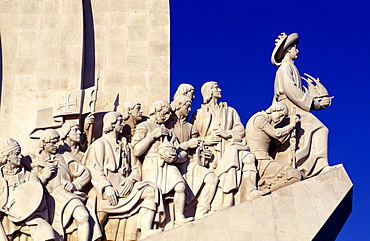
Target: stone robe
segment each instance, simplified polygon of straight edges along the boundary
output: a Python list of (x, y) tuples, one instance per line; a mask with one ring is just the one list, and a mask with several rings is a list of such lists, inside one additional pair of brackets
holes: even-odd
[[(158, 205), (162, 211), (160, 194), (155, 184), (148, 181), (141, 181), (141, 167), (139, 162), (137, 161), (130, 163), (132, 161), (129, 148), (123, 150), (121, 145), (116, 143), (113, 144), (105, 135), (91, 144), (85, 154), (83, 161), (90, 170), (92, 177), (93, 190), (88, 195), (93, 194), (97, 199), (96, 211), (111, 214), (115, 214), (115, 217), (120, 218), (127, 218), (137, 213), (141, 207), (156, 211)], [(129, 178), (135, 181), (132, 191), (126, 196), (119, 196), (117, 206), (110, 205), (109, 200), (104, 197), (104, 189), (107, 187), (114, 187), (121, 194), (123, 182), (128, 178)], [(142, 199), (142, 195), (146, 187), (150, 186), (157, 190), (154, 203)]]
[[(274, 90), (274, 97), (273, 102), (281, 101), (288, 105), (290, 116), (293, 114), (295, 105), (296, 114), (300, 116), (300, 126), (297, 127), (296, 134), (297, 139), (296, 162), (296, 167), (303, 173), (306, 178), (316, 175), (326, 166), (328, 166), (327, 153), (328, 131), (325, 125), (312, 114), (309, 112), (314, 98), (304, 91), (302, 84), (300, 75), (297, 69), (293, 63), (283, 62), (277, 71), (275, 79)], [(277, 160), (289, 165), (291, 161), (291, 151), (289, 147), (289, 142), (285, 142), (284, 144), (271, 151), (270, 154)]]
[[(45, 156), (39, 156), (33, 164), (33, 171), (37, 174), (45, 186), (47, 193), (47, 200), (49, 211), (49, 218), (55, 231), (62, 237), (64, 236), (64, 230), (71, 219), (74, 211), (76, 207), (81, 206), (85, 207), (84, 202), (86, 198), (86, 194), (80, 191), (90, 182), (90, 173), (86, 167), (71, 154), (67, 152), (63, 154), (56, 154), (51, 160), (46, 158)], [(41, 175), (45, 166), (49, 165), (57, 165), (57, 171), (47, 180), (43, 180)], [(69, 192), (64, 189), (65, 182), (72, 182), (76, 188), (78, 192)]]
[[(1, 224), (4, 229), (6, 235), (10, 235), (17, 231), (21, 230), (22, 226), (29, 226), (31, 229), (30, 236), (31, 234), (32, 239), (42, 241), (46, 240), (55, 239), (54, 231), (50, 224), (47, 222), (48, 216), (46, 202), (45, 198), (43, 197), (41, 202), (34, 213), (29, 216), (25, 221), (19, 222), (12, 222), (6, 215), (2, 215), (0, 226)], [(24, 183), (32, 183), (35, 185), (42, 185), (36, 175), (22, 168), (18, 173), (14, 174), (5, 174), (4, 167), (0, 167), (0, 207), (3, 208), (3, 206), (7, 204), (9, 195), (16, 190), (18, 186), (22, 185)], [(39, 194), (43, 196), (45, 194), (41, 193)], [(32, 204), (31, 201), (28, 205)], [(24, 195), (28, 195), (25, 192)]]
[(188, 203), (198, 194), (201, 189), (204, 182), (205, 177), (209, 174), (213, 172), (205, 167), (199, 165), (195, 159), (191, 158), (194, 150), (189, 150), (186, 142), (193, 138), (199, 137), (199, 133), (197, 129), (194, 125), (190, 123), (185, 120), (181, 120), (176, 118), (173, 119), (174, 123), (175, 124), (171, 124), (173, 133), (177, 136), (181, 147), (187, 151), (189, 158), (185, 163), (178, 165), (179, 170), (183, 175), (188, 185), (192, 192), (193, 196), (188, 195)]
[(241, 179), (243, 168), (242, 158), (246, 157), (247, 147), (241, 143), (245, 133), (244, 128), (241, 122), (238, 114), (234, 108), (230, 107), (224, 102), (219, 102), (219, 109), (215, 109), (204, 103), (194, 114), (191, 121), (199, 131), (201, 137), (207, 137), (211, 135), (213, 128), (219, 126), (223, 129), (230, 132), (231, 136), (228, 140), (221, 138), (221, 142), (219, 144), (209, 147), (215, 155), (215, 159), (213, 164), (211, 164), (213, 170), (220, 180), (219, 185), (225, 193), (238, 189), (241, 183)]
[[(168, 164), (167, 162), (163, 161), (157, 151), (162, 143), (161, 139), (165, 138), (168, 143), (175, 136), (172, 132), (167, 136), (155, 139), (153, 143), (150, 143), (148, 134), (160, 126), (149, 119), (146, 121), (139, 124), (136, 129), (135, 135), (133, 136), (132, 143), (133, 148), (141, 148), (143, 144), (143, 146), (150, 145), (147, 149), (145, 153), (138, 158), (142, 159), (142, 179), (156, 183), (158, 187), (160, 187), (162, 194), (167, 194), (172, 191), (177, 184), (182, 182), (185, 183), (185, 181), (181, 174), (176, 165), (172, 164)], [(183, 162), (182, 158), (186, 157), (186, 153), (178, 153), (182, 151), (177, 140), (174, 142), (174, 146), (179, 149), (177, 149), (177, 153), (180, 158), (179, 162)]]

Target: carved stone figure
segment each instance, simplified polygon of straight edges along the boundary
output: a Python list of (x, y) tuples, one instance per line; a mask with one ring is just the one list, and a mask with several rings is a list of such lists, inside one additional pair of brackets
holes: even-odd
[(59, 234), (62, 239), (65, 235), (65, 230), (73, 218), (78, 224), (77, 230), (78, 234), (78, 240), (91, 240), (90, 235), (89, 214), (84, 204), (87, 195), (81, 191), (83, 187), (89, 183), (90, 179), (90, 174), (87, 168), (70, 153), (66, 151), (63, 155), (58, 153), (58, 143), (60, 136), (54, 129), (47, 129), (41, 134), (40, 143), (40, 153), (32, 163), (33, 169), (47, 190), (47, 201), (49, 212), (49, 218), (55, 231)]
[(143, 160), (142, 171), (143, 180), (151, 181), (157, 184), (160, 188), (163, 195), (166, 196), (174, 192), (173, 201), (174, 199), (174, 217), (176, 225), (181, 225), (194, 219), (192, 218), (185, 218), (184, 214), (184, 210), (186, 198), (185, 189), (185, 181), (175, 164), (182, 163), (187, 160), (186, 152), (181, 149), (175, 135), (163, 125), (165, 121), (167, 121), (171, 113), (171, 107), (167, 101), (163, 100), (159, 100), (154, 102), (149, 112), (149, 118), (147, 121), (143, 122), (138, 125), (132, 141), (135, 155)]
[(238, 190), (243, 178), (246, 183), (246, 191), (247, 199), (251, 199), (261, 194), (257, 189), (256, 184), (257, 172), (254, 155), (249, 152), (247, 147), (242, 143), (245, 133), (245, 131), (238, 114), (234, 108), (228, 106), (226, 102), (217, 102), (221, 97), (221, 90), (216, 82), (211, 81), (204, 84), (201, 89), (204, 104), (196, 111), (192, 117), (192, 123), (196, 126), (204, 140), (205, 145), (211, 149), (215, 156), (215, 158), (211, 166), (220, 181), (218, 185), (220, 189), (216, 195), (214, 203), (217, 209), (224, 207), (229, 207), (235, 204), (234, 196)]
[[(179, 169), (184, 176), (193, 194), (193, 198), (187, 202), (195, 201), (197, 202), (196, 207), (195, 218), (197, 219), (202, 217), (211, 210), (211, 203), (214, 197), (218, 182), (218, 178), (212, 171), (205, 167), (208, 163), (207, 162), (212, 156), (212, 154), (210, 150), (203, 148), (202, 156), (198, 157), (198, 156), (193, 157), (195, 149), (202, 146), (201, 139), (199, 138), (199, 133), (195, 126), (188, 122), (187, 119), (192, 101), (186, 95), (178, 95), (171, 104), (174, 114), (170, 120), (169, 126), (177, 137), (180, 143), (181, 148), (187, 151), (189, 158), (185, 163), (178, 165)], [(198, 158), (208, 159), (207, 160), (206, 163), (198, 164)]]
[(124, 103), (123, 117), (124, 125), (123, 129), (122, 134), (130, 144), (132, 137), (135, 133), (136, 127), (143, 119), (141, 107), (141, 104), (135, 101), (128, 101)]
[[(289, 142), (286, 142), (272, 151), (271, 154), (275, 159), (288, 164), (294, 159), (293, 166), (302, 171), (306, 178), (311, 177), (329, 169), (327, 154), (328, 130), (326, 126), (310, 113), (310, 110), (321, 110), (330, 106), (331, 100), (325, 88), (319, 83), (316, 88), (309, 88), (313, 91), (305, 91), (298, 70), (294, 64), (294, 60), (298, 58), (298, 51), (297, 47), (299, 40), (298, 34), (294, 33), (288, 36), (283, 32), (276, 41), (276, 45), (273, 51), (271, 58), (272, 64), (279, 67), (276, 73), (274, 88), (274, 102), (279, 101), (284, 102), (288, 107), (290, 111), (289, 116), (294, 116), (297, 114), (301, 120), (300, 126), (298, 126), (296, 132), (297, 146), (295, 156), (290, 156)], [(309, 76), (310, 81), (318, 82), (320, 81)]]
[(289, 134), (296, 126), (296, 121), (299, 121), (298, 117), (292, 119), (292, 123), (282, 128), (276, 128), (276, 125), (280, 123), (288, 114), (288, 107), (282, 102), (276, 102), (265, 111), (258, 112), (251, 117), (247, 123), (246, 128), (246, 140), (251, 152), (254, 154), (258, 162), (257, 167), (260, 176), (259, 185), (262, 189), (267, 188), (271, 191), (277, 190), (279, 188), (301, 180), (302, 176), (300, 171), (289, 166), (281, 162), (273, 160), (272, 156), (269, 156), (270, 140), (273, 139), (282, 140), (290, 137)]
[(63, 142), (63, 145), (59, 147), (59, 151), (62, 153), (66, 152), (70, 152), (73, 155), (80, 161), (81, 161), (84, 155), (84, 153), (80, 151), (80, 146), (79, 146), (81, 139), (81, 131), (80, 131), (78, 123), (74, 122), (67, 122), (62, 125), (60, 133), (60, 138)]
[(194, 92), (194, 88), (193, 86), (189, 84), (184, 83), (179, 85), (177, 91), (175, 93), (173, 98), (175, 99), (176, 98), (179, 96), (183, 95), (186, 96), (191, 99), (191, 102), (195, 97)]
[(107, 218), (120, 219), (127, 218), (138, 213), (141, 221), (137, 224), (131, 232), (136, 233), (137, 227), (141, 229), (142, 238), (160, 232), (160, 229), (153, 229), (153, 223), (156, 212), (162, 211), (162, 207), (158, 208), (161, 203), (161, 195), (155, 184), (146, 180), (142, 181), (141, 168), (141, 163), (135, 158), (131, 158), (129, 152), (123, 148), (118, 139), (118, 135), (122, 132), (122, 115), (117, 112), (108, 112), (103, 119), (103, 136), (92, 143), (87, 150), (83, 161), (91, 172), (93, 188), (89, 193), (89, 197), (97, 199), (96, 208), (100, 224), (103, 226)]
[(27, 233), (31, 236), (33, 240), (48, 240), (55, 239), (53, 227), (47, 222), (47, 212), (46, 201), (44, 197), (42, 185), (36, 175), (24, 169), (21, 163), (22, 156), (21, 153), (21, 148), (17, 141), (11, 138), (4, 138), (2, 142), (0, 158), (1, 162), (0, 175), (0, 240), (14, 240), (14, 238), (20, 236), (17, 232), (25, 232), (22, 228), (25, 226), (29, 226), (31, 230)]

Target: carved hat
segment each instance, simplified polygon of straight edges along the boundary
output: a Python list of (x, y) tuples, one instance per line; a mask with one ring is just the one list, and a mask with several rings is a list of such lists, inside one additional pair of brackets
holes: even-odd
[(21, 148), (18, 142), (15, 140), (11, 138), (4, 138), (2, 143), (1, 150), (1, 156), (4, 156), (9, 154), (10, 152), (15, 151), (19, 150), (20, 152)]
[(297, 33), (293, 33), (288, 36), (284, 33), (281, 33), (275, 41), (275, 47), (273, 51), (271, 56), (271, 60), (272, 64), (276, 66), (280, 66), (283, 58), (285, 54), (289, 49), (290, 47), (294, 45), (298, 45), (299, 41), (299, 37)]

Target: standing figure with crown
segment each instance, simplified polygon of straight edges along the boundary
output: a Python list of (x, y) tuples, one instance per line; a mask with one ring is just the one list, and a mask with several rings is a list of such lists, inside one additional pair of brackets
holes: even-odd
[[(328, 128), (309, 111), (314, 110), (321, 110), (325, 109), (331, 105), (331, 98), (325, 88), (318, 79), (306, 74), (307, 79), (300, 76), (298, 70), (294, 64), (294, 60), (298, 59), (298, 51), (297, 46), (299, 42), (299, 38), (297, 33), (293, 33), (288, 36), (283, 32), (277, 39), (271, 58), (272, 64), (279, 67), (276, 73), (274, 88), (274, 97), (273, 102), (282, 101), (288, 106), (291, 118), (296, 115), (300, 116), (301, 123), (290, 138), (291, 140), (272, 148), (271, 154), (275, 160), (281, 161), (298, 169), (303, 172), (305, 179), (327, 171), (331, 169), (328, 163), (327, 151), (328, 135)], [(303, 86), (301, 78), (308, 82), (308, 88)]]

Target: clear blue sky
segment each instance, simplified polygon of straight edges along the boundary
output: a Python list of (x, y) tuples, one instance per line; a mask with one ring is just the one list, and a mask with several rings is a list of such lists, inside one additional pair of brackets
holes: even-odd
[(329, 163), (333, 165), (343, 163), (354, 185), (353, 212), (336, 240), (370, 240), (370, 193), (366, 180), (370, 173), (369, 161), (370, 87), (370, 1), (326, 1), (322, 0), (300, 1), (275, 1), (215, 0), (211, 1), (203, 0), (171, 0), (170, 5), (171, 13), (171, 97), (180, 83), (189, 83), (196, 87), (196, 98), (192, 106), (194, 110), (200, 107), (201, 101), (200, 87), (205, 81), (214, 80), (218, 82), (222, 90), (222, 101), (226, 101), (238, 111), (244, 125), (255, 112), (266, 109), (272, 102), (274, 77), (277, 68), (270, 63), (270, 56), (274, 46), (274, 41), (281, 32), (291, 33), (296, 32), (300, 35), (299, 56), (295, 63), (302, 75), (306, 73), (320, 78), (331, 94), (335, 96), (331, 107), (326, 110), (314, 113), (329, 129)]

